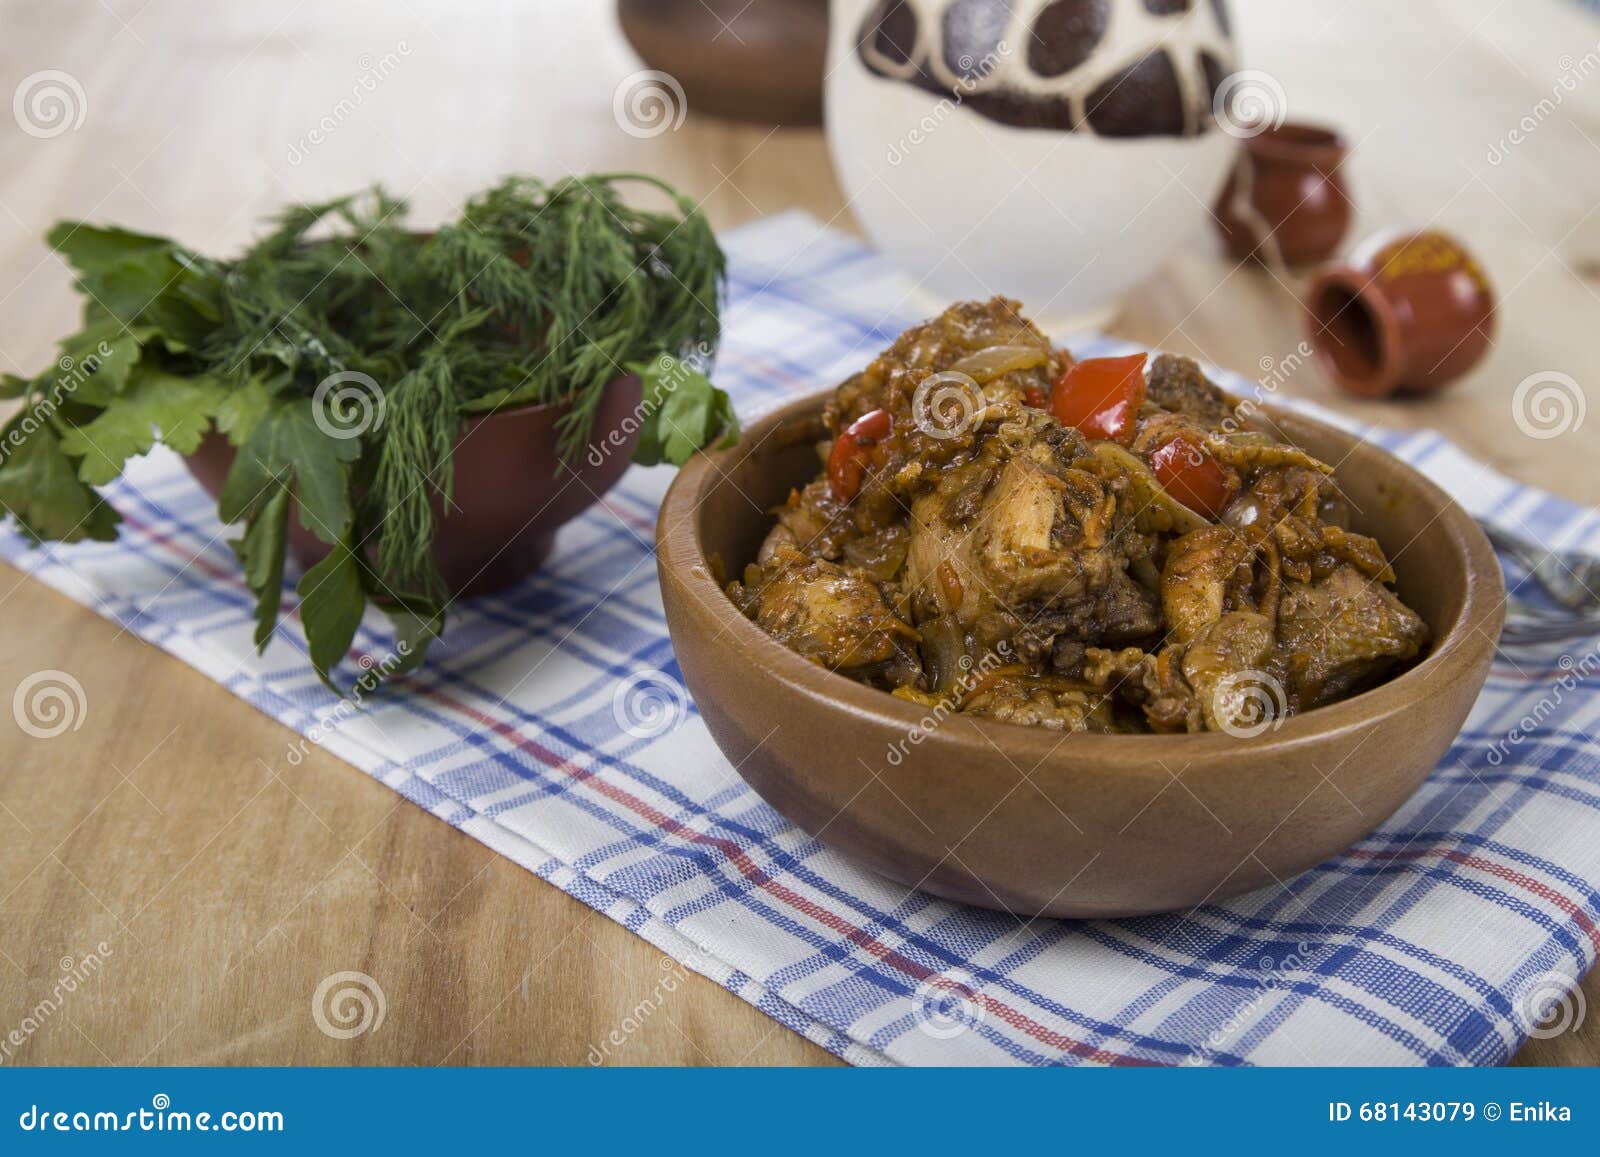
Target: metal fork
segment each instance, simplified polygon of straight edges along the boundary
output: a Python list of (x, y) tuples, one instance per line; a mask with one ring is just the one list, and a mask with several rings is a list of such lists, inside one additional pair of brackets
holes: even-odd
[(1540, 643), (1600, 634), (1600, 558), (1576, 552), (1550, 550), (1527, 537), (1509, 532), (1484, 521), (1480, 523), (1496, 549), (1514, 558), (1545, 593), (1566, 610), (1561, 612), (1547, 610), (1514, 596), (1508, 596), (1502, 640), (1511, 645)]

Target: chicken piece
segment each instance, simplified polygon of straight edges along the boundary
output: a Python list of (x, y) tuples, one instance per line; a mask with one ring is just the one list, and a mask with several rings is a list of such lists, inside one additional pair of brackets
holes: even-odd
[(1202, 629), (1184, 649), (1181, 660), (1181, 672), (1192, 689), (1206, 729), (1231, 733), (1250, 732), (1287, 712), (1287, 704), (1281, 684), (1267, 669), (1275, 648), (1273, 621), (1263, 615), (1244, 610), (1225, 614)]
[(1394, 575), (1380, 545), (1372, 538), (1333, 525), (1312, 521), (1295, 516), (1288, 516), (1279, 520), (1271, 529), (1283, 560), (1285, 574), (1301, 582), (1309, 582), (1324, 577), (1342, 565), (1351, 565), (1365, 576), (1381, 582), (1392, 582)]
[(919, 680), (922, 673), (914, 648), (918, 633), (893, 610), (878, 583), (862, 571), (817, 559), (809, 559), (790, 549), (781, 547), (761, 570), (762, 582), (744, 598), (734, 593), (762, 629), (803, 656), (850, 677), (898, 686)]
[(978, 526), (955, 521), (944, 497), (936, 492), (919, 498), (912, 507), (904, 583), (910, 595), (912, 618), (922, 636), (922, 658), (932, 687), (948, 692), (962, 673), (1003, 647), (1021, 646), (1025, 641), (1016, 637), (1028, 621), (1021, 606), (1007, 602), (997, 591), (994, 578), (986, 571), (978, 547)]
[(1278, 636), (1280, 655), (1288, 675), (1288, 695), (1294, 710), (1304, 710), (1340, 699), (1371, 685), (1399, 664), (1415, 658), (1430, 636), (1426, 624), (1377, 579), (1366, 576), (1352, 564), (1344, 564), (1315, 583), (1286, 582), (1278, 610)]
[(1143, 640), (1153, 640), (1162, 633), (1163, 626), (1159, 601), (1148, 590), (1123, 572), (1117, 570), (1092, 597), (1074, 601), (1053, 621), (1058, 633), (1053, 643), (1051, 665), (1057, 672), (1074, 670), (1089, 646), (1104, 647), (1125, 646)]
[(1251, 563), (1257, 551), (1260, 535), (1249, 530), (1237, 530), (1224, 526), (1209, 526), (1187, 533), (1169, 545), (1162, 576), (1162, 604), (1172, 639), (1185, 644), (1196, 638), (1202, 629), (1219, 619), (1228, 610), (1237, 609), (1239, 588), (1248, 584)]
[[(937, 490), (919, 497), (912, 505), (905, 581), (913, 596), (913, 616), (920, 627), (943, 615), (952, 621), (940, 627), (940, 654), (952, 649), (943, 635), (960, 633), (968, 659), (975, 661), (1010, 639), (1019, 657), (1030, 660), (1044, 655), (1068, 622), (1088, 613), (1103, 589), (1122, 573), (1128, 562), (1111, 538), (1115, 499), (1097, 478), (1062, 466), (1050, 444), (1032, 441), (1021, 453), (1010, 453), (992, 436), (978, 457), (948, 475)], [(946, 676), (947, 663), (934, 664)]]
[(1104, 549), (1116, 502), (1094, 478), (1078, 472), (1054, 472), (1030, 456), (1012, 457), (1002, 472), (977, 518), (978, 557), (995, 595), (1010, 607), (1034, 600), (1075, 600), (1100, 589), (1121, 569), (1122, 559)]
[(1018, 724), (1043, 727), (1051, 730), (1109, 732), (1117, 729), (1110, 696), (1079, 683), (1056, 676), (1033, 674), (1021, 666), (1006, 666), (993, 671), (968, 693), (961, 703), (961, 712)]
[(1087, 684), (1143, 710), (1152, 730), (1159, 732), (1234, 731), (1256, 727), (1263, 719), (1283, 713), (1282, 695), (1264, 696), (1277, 683), (1268, 670), (1274, 651), (1273, 625), (1266, 617), (1252, 612), (1233, 612), (1205, 625), (1190, 644), (1172, 644), (1153, 654), (1132, 647), (1116, 651), (1094, 648), (1087, 650), (1080, 675)]
[(854, 523), (847, 517), (846, 508), (832, 493), (825, 476), (812, 481), (802, 491), (791, 491), (786, 504), (776, 510), (777, 521), (761, 546), (756, 562), (765, 566), (781, 548), (789, 548), (807, 556), (836, 560), (841, 556), (845, 542), (855, 533)]
[(1199, 702), (1180, 668), (1183, 646), (1174, 644), (1156, 653), (1147, 653), (1135, 647), (1114, 651), (1091, 647), (1086, 651), (1081, 676), (1085, 682), (1143, 711), (1152, 730), (1159, 733), (1177, 733), (1198, 731), (1204, 729), (1204, 718)]
[(1161, 610), (1155, 596), (1124, 572), (1116, 571), (1099, 591), (1091, 603), (1081, 604), (1086, 612), (1072, 620), (1070, 630), (1079, 638), (1103, 645), (1122, 644), (1155, 635), (1162, 630)]
[(913, 618), (919, 623), (947, 615), (964, 630), (974, 626), (985, 611), (988, 598), (983, 587), (982, 572), (974, 555), (971, 531), (960, 521), (951, 518), (947, 500), (937, 492), (919, 497), (909, 512), (910, 536), (905, 580), (913, 595)]

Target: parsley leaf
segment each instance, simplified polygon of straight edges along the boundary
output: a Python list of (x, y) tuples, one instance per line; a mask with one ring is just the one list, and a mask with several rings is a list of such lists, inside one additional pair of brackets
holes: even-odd
[(169, 352), (182, 353), (194, 347), (212, 332), (220, 315), (221, 279), (209, 265), (172, 241), (120, 229), (99, 228), (79, 222), (61, 222), (48, 233), (45, 241), (75, 268), (78, 289), (86, 296), (84, 319), (89, 324), (111, 321), (124, 328), (140, 322), (152, 327)]
[(360, 624), (365, 605), (360, 565), (348, 542), (336, 542), (329, 555), (303, 575), (297, 587), (301, 600), (300, 612), (306, 633), (309, 655), (314, 669), (325, 685), (336, 694), (343, 694), (332, 679), (331, 672), (346, 657)]
[(407, 673), (420, 665), (428, 648), (443, 632), (445, 620), (445, 608), (429, 599), (385, 596), (373, 600), (390, 618), (396, 638), (396, 662), (386, 673), (391, 676)]
[(219, 514), (224, 522), (239, 521), (271, 495), (274, 484), (293, 485), (301, 525), (327, 543), (338, 543), (346, 536), (353, 518), (350, 482), (351, 466), (361, 453), (359, 439), (329, 437), (318, 424), (310, 398), (282, 399), (262, 414), (239, 450), (219, 499)]
[(633, 461), (646, 466), (667, 462), (680, 466), (702, 447), (717, 440), (720, 447), (730, 446), (738, 439), (739, 423), (728, 395), (687, 362), (664, 353), (648, 363), (636, 363), (627, 368), (639, 375), (643, 384), (641, 429)]
[(108, 484), (120, 475), (127, 459), (148, 453), (158, 439), (181, 454), (194, 453), (210, 426), (211, 416), (228, 393), (220, 383), (206, 376), (187, 377), (146, 367), (141, 364), (132, 370), (127, 388), (116, 404), (101, 411), (94, 419), (66, 431), (61, 443), (66, 454), (83, 459), (78, 473), (82, 480), (93, 485)]
[(25, 534), (36, 543), (46, 540), (76, 542), (87, 538), (107, 542), (115, 538), (119, 516), (93, 489), (80, 480), (75, 463), (63, 452), (61, 440), (52, 426), (29, 409), (15, 415), (0, 433), (0, 507), (13, 516)]
[(231, 444), (237, 447), (245, 442), (259, 420), (273, 404), (273, 392), (260, 378), (254, 378), (244, 384), (228, 392), (216, 409), (215, 424), (218, 431), (226, 436)]
[(257, 596), (253, 642), (259, 652), (271, 637), (280, 609), (286, 550), (287, 517), (291, 499), (290, 491), (280, 484), (256, 512), (242, 537), (230, 543), (241, 561), (248, 586)]

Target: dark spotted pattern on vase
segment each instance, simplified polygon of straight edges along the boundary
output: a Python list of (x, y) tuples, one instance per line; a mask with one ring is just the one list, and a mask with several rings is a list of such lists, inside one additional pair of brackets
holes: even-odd
[(870, 71), (886, 79), (911, 84), (1005, 125), (1087, 133), (1112, 138), (1200, 135), (1214, 126), (1213, 95), (1233, 64), (1223, 0), (1201, 4), (1185, 0), (879, 0), (871, 6), (857, 39), (858, 55)]
[(1109, 0), (1057, 0), (1040, 11), (1033, 24), (1032, 34), (1028, 43), (1029, 65), (1037, 75), (1051, 78), (1064, 75), (1086, 62), (1105, 32), (1109, 17)]
[(955, 0), (944, 13), (942, 24), (943, 54), (946, 68), (968, 84), (980, 80), (985, 72), (984, 61), (996, 59), (1011, 15), (1010, 3), (996, 3), (992, 0)]

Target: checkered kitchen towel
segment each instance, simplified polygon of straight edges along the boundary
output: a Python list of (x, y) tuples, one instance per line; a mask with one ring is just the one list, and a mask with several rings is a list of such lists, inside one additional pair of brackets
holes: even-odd
[[(1577, 993), (1551, 1005), (1596, 959), (1600, 897), (1599, 639), (1503, 655), (1463, 733), (1433, 777), (1376, 835), (1287, 885), (1183, 914), (1104, 922), (1021, 921), (914, 893), (876, 876), (789, 826), (735, 776), (690, 704), (666, 733), (640, 739), (619, 725), (617, 688), (647, 670), (669, 701), (679, 678), (661, 609), (651, 529), (670, 471), (634, 468), (607, 500), (563, 531), (556, 556), (524, 586), (455, 609), (445, 641), (408, 685), (352, 717), (312, 677), (297, 627), (283, 628), (262, 658), (252, 655), (250, 603), (213, 506), (173, 455), (138, 462), (109, 494), (125, 518), (120, 542), (29, 550), (11, 531), (0, 535), (3, 556), (223, 683), (241, 697), (610, 917), (852, 1063), (1481, 1064), (1504, 1061), (1531, 1030), (1550, 1031), (1581, 1014)], [(731, 297), (717, 377), (747, 416), (842, 378), (917, 318), (904, 281), (870, 250), (793, 213), (730, 233)], [(1490, 473), (1434, 434), (1374, 435), (1452, 490), (1470, 509), (1549, 543), (1600, 549), (1600, 516)], [(357, 643), (376, 656), (387, 646), (376, 621)], [(1115, 342), (1074, 341), (1078, 354), (1117, 351)]]

